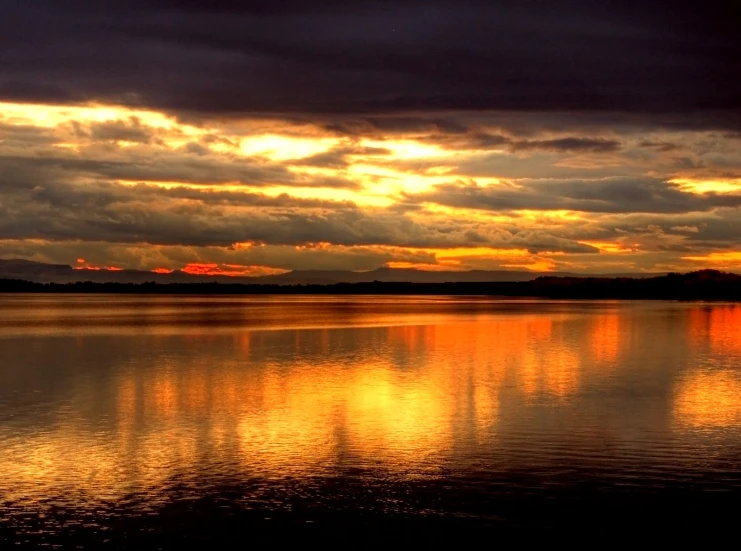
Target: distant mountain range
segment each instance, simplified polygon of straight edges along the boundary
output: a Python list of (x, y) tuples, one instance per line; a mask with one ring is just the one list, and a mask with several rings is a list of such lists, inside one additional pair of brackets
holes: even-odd
[(360, 283), (378, 281), (387, 282), (434, 283), (459, 282), (507, 282), (530, 281), (544, 275), (559, 277), (575, 277), (587, 275), (603, 277), (632, 277), (641, 278), (662, 275), (666, 273), (633, 273), (583, 274), (563, 272), (544, 272), (499, 270), (495, 271), (480, 270), (464, 271), (429, 271), (410, 269), (379, 268), (375, 270), (359, 272), (336, 270), (295, 270), (283, 274), (251, 277), (243, 276), (194, 275), (179, 270), (163, 274), (140, 270), (103, 270), (75, 269), (69, 265), (40, 263), (21, 259), (0, 259), (0, 279), (19, 279), (43, 283), (69, 283), (81, 281), (127, 283), (140, 283), (153, 281), (159, 283), (189, 283), (206, 282), (285, 285), (310, 284)]

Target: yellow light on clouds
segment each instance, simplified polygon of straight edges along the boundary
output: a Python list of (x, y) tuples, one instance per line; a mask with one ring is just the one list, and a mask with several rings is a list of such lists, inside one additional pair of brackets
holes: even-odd
[(579, 241), (579, 243), (587, 245), (594, 247), (598, 249), (602, 252), (609, 253), (630, 253), (636, 251), (637, 246), (633, 247), (627, 247), (619, 243), (608, 242), (600, 241)]
[(74, 121), (84, 123), (97, 123), (136, 118), (144, 125), (160, 128), (178, 128), (185, 131), (189, 129), (195, 134), (205, 133), (202, 129), (188, 125), (178, 123), (174, 118), (155, 111), (134, 109), (122, 107), (93, 104), (64, 106), (54, 105), (31, 104), (0, 102), (0, 119), (10, 124), (30, 124), (43, 127), (54, 127), (67, 122)]
[(725, 193), (738, 192), (741, 188), (741, 179), (707, 180), (676, 179), (669, 182), (676, 184), (684, 191), (701, 194), (706, 193)]
[(454, 153), (443, 149), (437, 146), (421, 143), (411, 140), (391, 140), (387, 141), (381, 140), (362, 140), (359, 144), (365, 147), (388, 149), (391, 152), (390, 157), (395, 160), (419, 159), (430, 158), (437, 158), (448, 157)]
[(261, 135), (242, 139), (240, 149), (243, 154), (249, 156), (262, 156), (272, 160), (300, 159), (328, 151), (342, 142), (339, 138), (303, 138), (275, 135)]
[(741, 263), (741, 251), (728, 251), (726, 252), (713, 252), (706, 255), (699, 255), (682, 257), (683, 260), (687, 260), (700, 262), (717, 263)]

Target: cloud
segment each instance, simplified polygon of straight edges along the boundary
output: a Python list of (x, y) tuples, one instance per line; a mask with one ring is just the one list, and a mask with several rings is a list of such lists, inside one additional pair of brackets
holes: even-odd
[(148, 243), (154, 245), (226, 246), (247, 242), (280, 245), (300, 245), (321, 242), (344, 246), (381, 245), (405, 247), (468, 247), (476, 234), (475, 244), (503, 248), (526, 248), (532, 251), (588, 251), (592, 248), (541, 230), (521, 231), (514, 227), (492, 227), (481, 222), (446, 216), (432, 216), (427, 213), (401, 214), (392, 209), (359, 207), (351, 202), (292, 197), (286, 194), (271, 196), (259, 193), (195, 189), (184, 186), (169, 188), (141, 184), (132, 186), (108, 182), (70, 183), (55, 173), (43, 174), (47, 164), (35, 166), (36, 171), (18, 179), (18, 172), (0, 172), (0, 233), (4, 238)]
[(205, 156), (200, 152), (158, 151), (143, 150), (135, 152), (102, 152), (98, 155), (92, 154), (86, 157), (49, 151), (48, 156), (0, 156), (0, 170), (19, 173), (44, 170), (45, 177), (65, 174), (70, 178), (83, 176), (105, 179), (139, 182), (174, 182), (206, 185), (231, 184), (242, 184), (256, 187), (274, 185), (355, 189), (359, 187), (358, 183), (340, 176), (319, 177), (308, 180), (290, 171), (283, 165), (246, 158), (224, 157), (216, 155)]
[(154, 133), (151, 128), (144, 125), (135, 117), (127, 121), (118, 120), (95, 123), (91, 124), (91, 138), (95, 140), (100, 140), (123, 141), (147, 144), (152, 141)]
[(681, 147), (676, 144), (666, 142), (656, 141), (643, 141), (638, 144), (639, 147), (655, 149), (655, 150), (663, 152), (667, 152), (676, 150)]
[(524, 151), (537, 149), (561, 152), (610, 152), (618, 150), (621, 145), (619, 141), (601, 138), (592, 138), (566, 137), (557, 139), (545, 140), (522, 141), (512, 143), (511, 146), (514, 151)]
[(50, 103), (96, 101), (141, 105), (174, 112), (237, 116), (253, 113), (370, 114), (496, 110), (644, 114), (717, 112), (712, 124), (738, 128), (741, 82), (736, 71), (741, 49), (737, 36), (738, 7), (729, 2), (674, 2), (668, 11), (661, 3), (611, 2), (595, 10), (593, 2), (433, 1), (403, 0), (391, 7), (367, 1), (333, 2), (301, 7), (293, 2), (275, 2), (273, 7), (238, 7), (232, 2), (209, 2), (207, 11), (192, 3), (134, 0), (108, 5), (86, 0), (59, 3), (41, 0), (32, 4), (18, 2), (4, 12), (0, 27), (0, 98)]
[(701, 195), (682, 191), (679, 186), (662, 180), (649, 178), (623, 178), (615, 177), (596, 180), (529, 180), (525, 179), (499, 185), (481, 186), (475, 183), (455, 183), (436, 186), (434, 191), (407, 196), (407, 200), (435, 203), (454, 207), (496, 211), (508, 211), (524, 209), (545, 210), (566, 210), (593, 213), (680, 213), (706, 211), (719, 207), (741, 207), (741, 194), (722, 194), (710, 193)]

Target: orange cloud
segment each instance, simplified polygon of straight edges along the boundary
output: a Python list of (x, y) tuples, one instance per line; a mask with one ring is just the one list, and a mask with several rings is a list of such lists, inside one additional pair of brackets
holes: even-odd
[(681, 259), (696, 262), (700, 262), (713, 265), (718, 267), (737, 266), (741, 263), (741, 251), (728, 251), (724, 252), (714, 252), (704, 255), (685, 256)]
[(589, 241), (585, 240), (578, 243), (580, 243), (597, 248), (600, 252), (611, 253), (629, 253), (636, 252), (639, 248), (638, 244), (634, 244), (631, 246), (627, 246), (621, 243), (604, 241)]
[(188, 263), (182, 270), (183, 272), (194, 275), (227, 276), (258, 276), (278, 274), (286, 272), (286, 270), (277, 269), (264, 266), (248, 266), (236, 264), (198, 263)]
[(123, 268), (118, 267), (114, 266), (97, 266), (92, 264), (86, 263), (84, 259), (78, 257), (77, 262), (83, 264), (73, 267), (74, 270), (102, 271), (123, 271)]

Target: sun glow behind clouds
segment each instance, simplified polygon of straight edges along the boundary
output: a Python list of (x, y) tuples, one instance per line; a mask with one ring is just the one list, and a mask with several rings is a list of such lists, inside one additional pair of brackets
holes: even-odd
[(337, 138), (300, 138), (276, 135), (253, 136), (242, 139), (240, 149), (242, 154), (250, 156), (262, 156), (272, 160), (282, 161), (292, 159), (300, 159), (326, 152), (340, 144), (341, 140)]
[(676, 184), (682, 189), (694, 193), (704, 194), (705, 193), (731, 193), (741, 191), (741, 179), (704, 180), (680, 179), (675, 179), (670, 182)]
[(94, 104), (61, 106), (57, 105), (32, 104), (0, 102), (0, 119), (10, 124), (30, 124), (43, 127), (53, 127), (74, 121), (80, 123), (97, 123), (110, 121), (129, 120), (133, 117), (146, 126), (172, 129), (177, 128), (186, 133), (200, 134), (204, 131), (196, 127), (178, 122), (175, 118), (155, 111), (133, 109), (115, 106)]
[(361, 145), (367, 147), (390, 151), (392, 160), (399, 160), (433, 158), (440, 158), (452, 156), (455, 153), (443, 149), (437, 146), (420, 143), (412, 140), (361, 140)]
[(714, 252), (704, 255), (683, 256), (682, 259), (711, 265), (736, 268), (741, 266), (741, 251), (728, 251), (726, 252)]
[(638, 249), (638, 244), (632, 247), (619, 243), (613, 242), (591, 241), (580, 241), (580, 243), (594, 247), (601, 252), (620, 254), (636, 252)]
[[(95, 258), (95, 264), (77, 263), (81, 269), (180, 269), (238, 275), (260, 274), (301, 267), (283, 254), (247, 258), (230, 243), (253, 239), (300, 254), (319, 251), (309, 242), (327, 242), (323, 255), (349, 258), (371, 251), (377, 266), (412, 267), (429, 270), (528, 269), (540, 271), (602, 268), (649, 271), (668, 266), (739, 268), (737, 243), (727, 242), (724, 252), (686, 253), (678, 246), (701, 238), (709, 223), (689, 215), (699, 211), (712, 217), (735, 203), (722, 197), (718, 209), (681, 212), (664, 224), (658, 219), (666, 214), (661, 208), (634, 223), (635, 213), (621, 212), (617, 203), (615, 215), (547, 207), (573, 204), (541, 201), (528, 195), (528, 186), (542, 178), (582, 181), (580, 170), (604, 171), (607, 179), (616, 165), (643, 178), (659, 169), (629, 165), (638, 157), (549, 149), (547, 153), (483, 147), (474, 127), (452, 137), (439, 129), (382, 131), (375, 128), (359, 135), (331, 130), (325, 123), (264, 119), (186, 121), (162, 112), (109, 105), (47, 105), (0, 102), (0, 162), (16, 162), (49, 167), (30, 178), (38, 187), (22, 201), (33, 206), (50, 200), (51, 210), (58, 208), (55, 202), (67, 192), (90, 192), (73, 204), (85, 206), (78, 217), (92, 216), (88, 229), (102, 223), (131, 230), (128, 250), (177, 248), (177, 238), (198, 245), (201, 229), (212, 228), (218, 244), (191, 248), (188, 256), (117, 257), (88, 252), (91, 235), (75, 234), (59, 247), (67, 251), (42, 258), (46, 261), (68, 263), (77, 256)], [(741, 192), (741, 180), (684, 170), (657, 176), (657, 183), (704, 200)], [(482, 206), (465, 200), (466, 185), (476, 189), (503, 186), (521, 197), (509, 209), (507, 197)], [(41, 258), (31, 238), (2, 241), (14, 248), (0, 249), (0, 255)], [(256, 224), (275, 222), (296, 223), (289, 231), (252, 232)], [(530, 143), (558, 143), (558, 132), (548, 130), (545, 141), (532, 137)], [(564, 177), (552, 174), (563, 170), (563, 158), (575, 159)], [(723, 158), (725, 174), (732, 174), (733, 162)], [(44, 248), (57, 239), (41, 233)], [(673, 137), (690, 143), (691, 133)], [(141, 198), (129, 188), (143, 185)], [(0, 196), (0, 209), (9, 207), (4, 196)], [(454, 187), (463, 190), (463, 196), (449, 193)], [(663, 228), (663, 232), (645, 233), (651, 227)], [(507, 134), (491, 125), (487, 132)], [(163, 231), (167, 238), (154, 236), (151, 231)], [(456, 148), (445, 147), (455, 138)]]

